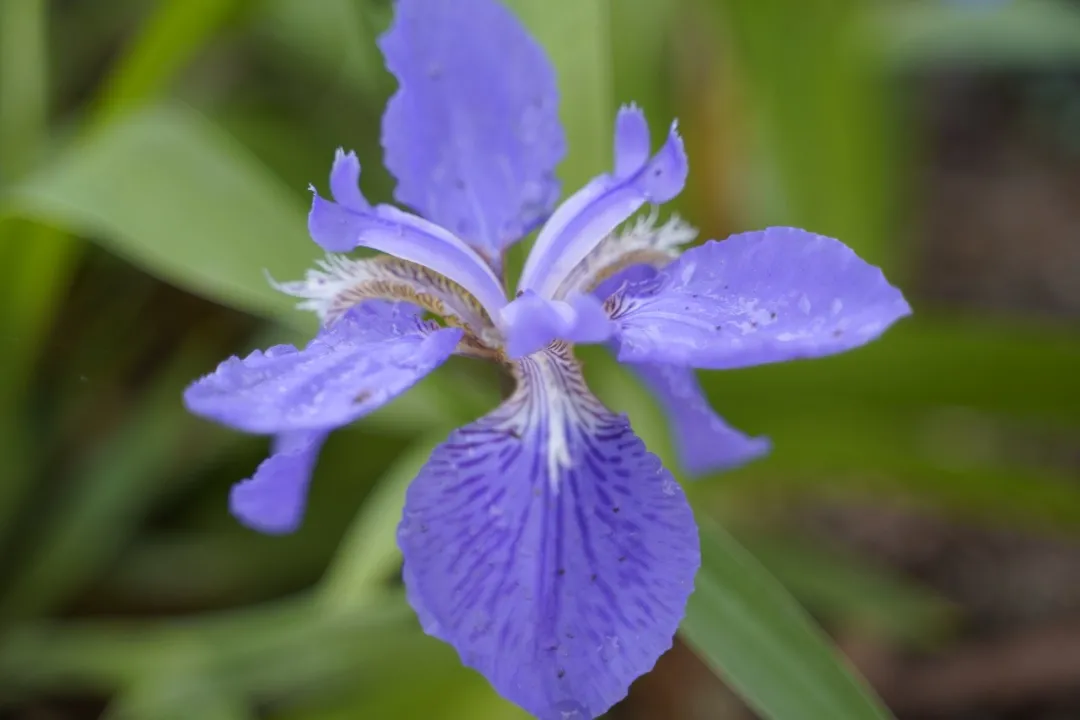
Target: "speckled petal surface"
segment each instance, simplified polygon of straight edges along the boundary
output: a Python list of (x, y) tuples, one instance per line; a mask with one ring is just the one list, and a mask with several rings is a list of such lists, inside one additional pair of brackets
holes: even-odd
[(242, 359), (233, 357), (220, 364), (216, 371), (195, 382), (185, 392), (184, 399), (189, 411), (243, 431), (272, 434), (309, 430), (330, 430), (353, 421), (388, 402), (444, 362), (454, 350), (463, 332), (457, 328), (440, 328), (421, 319), (415, 306), (376, 301), (357, 306), (319, 333), (302, 351), (286, 344), (254, 352)]
[(398, 539), (405, 558), (404, 577), (410, 598), (428, 631), (456, 647), (464, 663), (483, 673), (499, 693), (543, 720), (591, 720), (625, 696), (632, 681), (651, 668), (668, 647), (682, 618), (700, 560), (696, 526), (682, 489), (633, 433), (624, 417), (611, 414), (589, 393), (572, 358), (555, 351), (534, 354), (519, 362), (519, 390), (494, 413), (453, 433), (432, 457), (409, 489)]
[(689, 250), (654, 277), (632, 285), (607, 300), (618, 328), (619, 361), (660, 363), (714, 369), (744, 367), (773, 362), (825, 356), (858, 347), (878, 337), (897, 320), (911, 313), (909, 306), (898, 290), (889, 284), (880, 270), (862, 261), (852, 250), (837, 240), (792, 228), (774, 228), (736, 235), (722, 242), (713, 241)]

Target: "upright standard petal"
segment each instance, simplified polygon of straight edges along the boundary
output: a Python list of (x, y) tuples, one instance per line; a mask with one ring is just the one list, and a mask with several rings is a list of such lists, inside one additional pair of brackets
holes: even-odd
[(442, 227), (388, 205), (369, 206), (360, 193), (357, 184), (360, 168), (354, 154), (338, 151), (331, 173), (331, 188), (336, 202), (327, 201), (315, 192), (308, 220), (308, 230), (315, 242), (330, 252), (347, 252), (359, 247), (367, 247), (425, 267), (442, 275), (466, 289), (492, 317), (507, 302), (500, 281), (482, 257), (464, 242)]
[(878, 337), (895, 321), (909, 314), (911, 309), (898, 290), (889, 284), (880, 270), (864, 262), (840, 241), (793, 228), (775, 228), (746, 233), (689, 250), (653, 278), (624, 288), (606, 301), (616, 323), (620, 361), (662, 363), (713, 369), (734, 368), (801, 358), (819, 357), (855, 348)]
[(543, 297), (552, 298), (571, 272), (606, 237), (646, 203), (664, 203), (674, 198), (683, 188), (688, 172), (688, 163), (682, 142), (673, 124), (663, 148), (650, 159), (648, 155), (648, 134), (643, 113), (636, 106), (621, 109), (616, 122), (615, 174), (597, 177), (562, 204), (543, 227), (525, 264), (519, 285), (520, 290), (533, 290)]
[(493, 264), (498, 265), (502, 250), (542, 222), (560, 196), (554, 170), (566, 150), (559, 118), (555, 74), (543, 51), (511, 12), (496, 0), (398, 0), (393, 27), (379, 40), (388, 66), (401, 85), (384, 114), (382, 134), (387, 166), (398, 180), (395, 198), (471, 243)]
[(660, 403), (669, 421), (672, 439), (682, 466), (690, 473), (697, 475), (729, 469), (742, 465), (767, 454), (771, 445), (768, 439), (763, 437), (750, 437), (729, 426), (713, 410), (701, 389), (693, 369), (661, 364), (630, 364), (631, 369), (638, 375)]
[(464, 663), (481, 671), (501, 694), (543, 720), (587, 719), (597, 717), (625, 695), (634, 679), (650, 669), (672, 642), (701, 560), (693, 515), (680, 487), (633, 433), (624, 417), (610, 413), (590, 394), (568, 349), (559, 348), (529, 356), (517, 364), (519, 386), (514, 395), (492, 414), (456, 432), (437, 450), (409, 489), (398, 539), (404, 555), (407, 592), (429, 632), (455, 646)]
[(313, 470), (321, 447), (327, 436), (327, 432), (315, 431), (285, 433), (275, 438), (271, 456), (261, 463), (253, 477), (234, 484), (230, 494), (230, 510), (243, 524), (255, 530), (270, 534), (283, 534), (295, 531), (300, 525), (306, 505), (307, 492)]
[(302, 351), (285, 344), (263, 352), (257, 351), (242, 359), (234, 357), (220, 364), (216, 371), (194, 383), (185, 393), (184, 399), (189, 411), (241, 430), (268, 434), (332, 429), (356, 420), (394, 398), (445, 361), (452, 354), (463, 333), (460, 328), (442, 328), (421, 319), (415, 306), (374, 301), (357, 306), (319, 333)]

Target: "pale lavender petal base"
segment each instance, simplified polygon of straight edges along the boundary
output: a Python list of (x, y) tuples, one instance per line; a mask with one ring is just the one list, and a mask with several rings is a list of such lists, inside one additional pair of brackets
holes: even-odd
[(184, 399), (189, 411), (246, 432), (271, 434), (309, 430), (329, 430), (352, 422), (397, 396), (441, 364), (453, 353), (463, 332), (457, 328), (441, 328), (421, 320), (415, 306), (370, 301), (349, 311), (338, 321), (323, 329), (303, 351), (285, 344), (251, 354), (243, 359), (233, 357), (220, 364), (216, 371), (194, 383), (185, 392)]
[(581, 344), (602, 342), (610, 338), (614, 330), (614, 326), (600, 301), (592, 295), (577, 295), (565, 301), (548, 300), (529, 290), (507, 305), (500, 313), (500, 327), (506, 339), (506, 351), (510, 358), (517, 359), (541, 349), (557, 339)]
[(499, 693), (543, 720), (586, 720), (596, 717), (625, 696), (632, 681), (650, 669), (670, 644), (683, 614), (700, 558), (694, 518), (681, 488), (629, 428), (625, 418), (608, 413), (587, 390), (571, 359), (539, 352), (519, 364), (524, 380), (517, 393), (494, 413), (453, 433), (437, 450), (410, 487), (398, 538), (405, 560), (404, 581), (426, 630), (456, 647), (464, 663), (483, 673)]
[(283, 534), (293, 532), (299, 527), (304, 513), (309, 483), (321, 447), (327, 436), (326, 432), (298, 432), (284, 434), (275, 438), (271, 456), (261, 463), (253, 477), (235, 484), (231, 490), (229, 503), (231, 512), (246, 526), (266, 534)]
[(729, 426), (716, 414), (702, 391), (693, 369), (668, 365), (642, 364), (629, 364), (630, 368), (638, 375), (659, 401), (669, 421), (671, 435), (682, 466), (689, 474), (700, 475), (734, 468), (764, 456), (770, 451), (771, 443), (766, 437), (750, 437)]
[(911, 309), (898, 290), (889, 284), (879, 269), (862, 261), (851, 249), (834, 239), (791, 228), (772, 228), (764, 231), (745, 233), (688, 250), (653, 279), (630, 286), (609, 301), (616, 303), (613, 316), (618, 325), (619, 361), (661, 363), (712, 369), (734, 368), (802, 358), (821, 357), (858, 347), (878, 337), (895, 321), (909, 314)]
[(398, 0), (393, 27), (379, 41), (390, 70), (398, 79), (401, 87), (387, 106), (382, 130), (387, 166), (398, 179), (396, 198), (471, 243), (495, 264), (504, 248), (529, 232), (544, 219), (560, 195), (554, 172), (566, 149), (559, 118), (555, 73), (540, 46), (503, 4), (489, 0)]

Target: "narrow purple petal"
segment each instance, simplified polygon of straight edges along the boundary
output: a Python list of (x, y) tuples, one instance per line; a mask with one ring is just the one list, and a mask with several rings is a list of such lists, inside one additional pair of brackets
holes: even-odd
[(314, 194), (308, 221), (309, 232), (316, 243), (331, 252), (348, 252), (362, 245), (426, 267), (452, 280), (470, 292), (491, 316), (506, 303), (505, 296), (499, 280), (483, 258), (457, 237), (435, 224), (387, 205), (372, 207), (367, 205), (354, 181), (359, 177), (360, 167), (353, 153), (345, 154), (338, 151), (331, 173), (331, 185), (336, 203)]
[(506, 353), (515, 360), (545, 347), (555, 340), (562, 340), (575, 343), (590, 343), (603, 342), (611, 337), (614, 326), (601, 302), (592, 296), (578, 295), (566, 301), (546, 299), (529, 290), (503, 308), (500, 317), (500, 326), (506, 341)]
[(336, 152), (330, 178), (331, 193), (334, 200), (343, 206), (358, 212), (370, 211), (370, 205), (363, 196), (359, 188), (359, 180), (361, 169), (357, 156), (351, 151), (347, 153), (340, 147)]
[(387, 166), (398, 180), (395, 198), (469, 242), (493, 263), (499, 262), (501, 251), (543, 221), (559, 197), (559, 185), (553, 173), (566, 148), (559, 119), (555, 74), (543, 51), (512, 13), (496, 0), (398, 0), (393, 27), (379, 41), (389, 67), (401, 85), (384, 114), (382, 134)]
[(864, 262), (849, 248), (837, 240), (792, 228), (774, 228), (736, 235), (722, 242), (713, 241), (689, 250), (653, 278), (626, 288), (608, 301), (618, 326), (619, 360), (626, 362), (648, 362), (716, 369), (743, 367), (778, 361), (825, 356), (861, 346), (882, 334), (891, 324), (910, 313), (910, 307), (897, 289), (890, 285), (879, 269)]
[(766, 437), (750, 437), (729, 426), (715, 413), (701, 389), (693, 369), (669, 365), (649, 364), (630, 364), (631, 368), (657, 398), (669, 420), (672, 438), (682, 466), (691, 474), (700, 475), (734, 468), (766, 455), (772, 445)]
[(678, 195), (686, 182), (688, 163), (682, 142), (673, 124), (663, 148), (650, 159), (642, 149), (642, 139), (648, 137), (644, 116), (638, 108), (623, 108), (616, 121), (616, 173), (595, 178), (564, 202), (554, 213), (540, 232), (524, 267), (519, 286), (522, 290), (533, 290), (545, 297), (551, 297), (568, 274), (610, 233), (646, 203), (664, 203)]
[(271, 456), (261, 463), (253, 477), (235, 484), (230, 492), (230, 510), (244, 525), (266, 534), (284, 534), (294, 532), (300, 525), (306, 505), (308, 488), (313, 470), (321, 447), (327, 436), (326, 432), (295, 432), (280, 435), (276, 438)]
[(519, 390), (494, 413), (455, 432), (439, 447), (409, 489), (398, 539), (405, 558), (404, 577), (411, 599), (429, 630), (455, 647), (464, 663), (479, 670), (502, 695), (543, 720), (592, 719), (625, 696), (632, 681), (651, 668), (670, 643), (684, 612), (700, 559), (695, 520), (681, 488), (631, 430), (624, 417), (611, 414), (589, 392), (572, 357), (544, 351), (518, 363)]
[(643, 111), (635, 105), (620, 107), (616, 120), (614, 156), (614, 176), (619, 177), (627, 177), (636, 172), (648, 162), (651, 146), (650, 130)]
[(287, 344), (256, 352), (241, 360), (235, 356), (220, 364), (216, 371), (189, 386), (183, 397), (189, 411), (243, 431), (269, 434), (311, 430), (329, 430), (356, 420), (399, 395), (451, 356), (463, 332), (457, 328), (442, 328), (421, 320), (412, 305), (368, 302), (354, 308), (337, 321), (324, 329), (301, 351)]

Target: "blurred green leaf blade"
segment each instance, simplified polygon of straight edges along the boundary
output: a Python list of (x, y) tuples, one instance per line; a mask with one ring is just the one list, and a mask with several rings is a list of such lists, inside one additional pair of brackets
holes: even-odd
[(930, 2), (886, 3), (874, 7), (866, 37), (887, 64), (899, 70), (916, 70), (960, 64), (977, 67), (1011, 69), (1054, 67), (1080, 59), (1080, 10), (1074, 4), (1057, 0), (1015, 0), (1011, 2), (991, 3)]
[(293, 300), (272, 289), (263, 271), (282, 278), (298, 277), (320, 252), (307, 236), (302, 201), (232, 140), (194, 112), (175, 105), (162, 105), (131, 114), (68, 149), (53, 163), (14, 187), (5, 198), (6, 212), (28, 216), (100, 240), (105, 247), (164, 280), (226, 305), (262, 315), (292, 317)]
[(379, 481), (357, 515), (323, 581), (322, 600), (330, 610), (346, 611), (361, 604), (376, 591), (392, 569), (400, 564), (401, 556), (396, 543), (396, 528), (400, 520), (407, 489), (429, 458), (433, 450), (446, 436), (447, 432), (439, 431), (421, 436), (409, 449), (400, 456)]
[(157, 4), (101, 91), (99, 95), (96, 120), (101, 122), (113, 119), (125, 109), (144, 103), (163, 93), (169, 82), (187, 67), (191, 59), (248, 0), (167, 0)]
[(770, 720), (879, 720), (892, 717), (876, 699), (846, 668), (829, 641), (785, 590), (733, 539), (713, 523), (701, 520), (702, 567), (680, 632), (702, 658), (710, 666), (758, 712)]
[(857, 557), (850, 552), (824, 545), (807, 538), (774, 533), (745, 535), (740, 533), (739, 538), (765, 568), (787, 587), (795, 597), (818, 616), (844, 629), (851, 628), (903, 643), (926, 644), (938, 638), (951, 619), (954, 608), (935, 592), (901, 576), (898, 572)]

